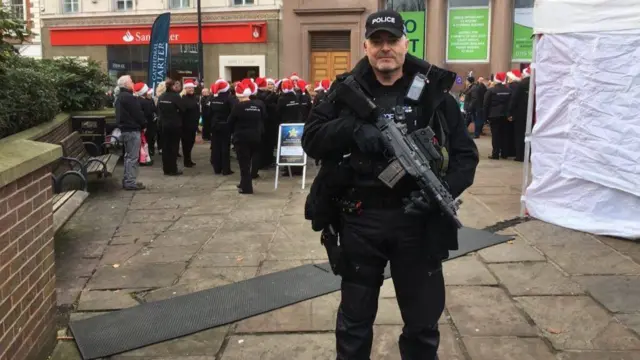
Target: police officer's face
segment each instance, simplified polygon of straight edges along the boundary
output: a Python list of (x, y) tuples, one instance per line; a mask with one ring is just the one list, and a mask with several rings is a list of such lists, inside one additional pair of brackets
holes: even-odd
[(186, 94), (190, 95), (194, 94), (195, 90), (193, 87), (187, 87), (185, 90)]
[(373, 34), (370, 38), (365, 41), (364, 46), (365, 52), (372, 67), (376, 70), (385, 73), (393, 72), (401, 68), (405, 60), (405, 57), (408, 51), (408, 40), (405, 38), (398, 38), (387, 32), (380, 31)]

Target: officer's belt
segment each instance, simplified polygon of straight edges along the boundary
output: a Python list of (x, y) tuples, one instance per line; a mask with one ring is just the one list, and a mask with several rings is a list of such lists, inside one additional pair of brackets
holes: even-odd
[(385, 187), (368, 187), (366, 188), (353, 188), (348, 192), (344, 199), (355, 202), (359, 202), (362, 209), (385, 209), (400, 208), (404, 206), (402, 199), (410, 195), (394, 191), (389, 191), (389, 189)]

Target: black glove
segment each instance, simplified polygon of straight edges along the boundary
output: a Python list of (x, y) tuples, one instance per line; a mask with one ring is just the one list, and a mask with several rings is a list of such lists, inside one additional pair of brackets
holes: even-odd
[(428, 214), (434, 210), (434, 205), (432, 201), (427, 197), (423, 196), (420, 191), (413, 191), (408, 198), (402, 199), (405, 206), (404, 210), (406, 214), (415, 215), (424, 215)]
[(357, 125), (354, 131), (354, 138), (357, 145), (360, 150), (364, 153), (382, 153), (386, 149), (385, 140), (383, 135), (377, 127), (370, 123), (362, 123)]

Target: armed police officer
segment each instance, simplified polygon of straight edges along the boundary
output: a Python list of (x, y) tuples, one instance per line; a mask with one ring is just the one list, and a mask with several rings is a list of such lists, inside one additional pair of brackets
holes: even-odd
[[(364, 48), (366, 55), (351, 72), (338, 77), (324, 100), (313, 109), (304, 130), (302, 145), (307, 154), (323, 163), (307, 201), (311, 216), (320, 216), (314, 206), (323, 201), (312, 197), (329, 196), (337, 199), (340, 217), (322, 225), (339, 235), (340, 260), (331, 265), (342, 277), (340, 306), (338, 310), (336, 333), (338, 360), (370, 359), (374, 323), (385, 266), (389, 262), (398, 302), (405, 324), (399, 342), (402, 360), (436, 359), (440, 336), (437, 324), (445, 305), (445, 292), (441, 261), (448, 257), (448, 251), (457, 249), (457, 226), (447, 220), (428, 198), (417, 196), (418, 185), (411, 176), (405, 175), (390, 188), (379, 178), (390, 163), (388, 144), (375, 123), (379, 116), (394, 119), (410, 133), (430, 126), (436, 136), (431, 139), (445, 159), (432, 167), (455, 199), (473, 182), (478, 159), (477, 148), (467, 132), (457, 102), (448, 92), (455, 80), (455, 74), (436, 67), (409, 54), (402, 17), (396, 11), (384, 10), (371, 15), (367, 18)], [(354, 80), (380, 110), (374, 118), (362, 118), (349, 100), (337, 93), (349, 80)], [(423, 79), (418, 85), (420, 97), (409, 96), (418, 78)], [(337, 197), (334, 178), (340, 178), (341, 190)], [(315, 230), (321, 220), (312, 218)]]

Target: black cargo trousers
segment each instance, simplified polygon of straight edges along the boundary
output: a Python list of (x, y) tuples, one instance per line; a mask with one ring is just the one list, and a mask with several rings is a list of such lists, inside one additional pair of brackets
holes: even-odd
[(359, 214), (352, 214), (343, 213), (341, 217), (341, 244), (346, 264), (342, 272), (341, 301), (338, 311), (336, 332), (337, 348), (337, 360), (370, 360), (373, 336), (373, 326), (378, 308), (378, 300), (387, 262), (390, 261), (390, 268), (398, 303), (405, 326), (398, 342), (402, 360), (436, 360), (440, 336), (437, 323), (445, 307), (445, 290), (441, 259), (434, 257), (426, 239), (426, 227), (424, 219), (405, 214), (402, 207), (365, 209)]

